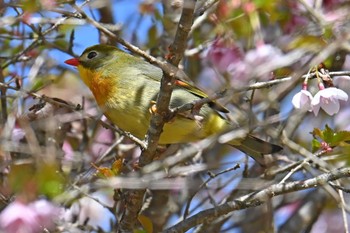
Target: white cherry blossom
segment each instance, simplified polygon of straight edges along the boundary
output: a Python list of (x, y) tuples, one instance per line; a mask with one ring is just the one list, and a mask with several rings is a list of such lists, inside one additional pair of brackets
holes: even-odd
[(303, 89), (304, 90), (302, 90), (293, 96), (292, 101), (293, 106), (297, 109), (307, 110), (308, 111), (312, 111), (312, 108), (311, 103), (313, 98), (312, 94), (308, 91)]
[(340, 89), (334, 87), (330, 87), (330, 88), (321, 89), (314, 97), (311, 102), (312, 108), (312, 110), (316, 117), (318, 114), (321, 107), (327, 114), (332, 115), (333, 115), (339, 112), (340, 106), (339, 100), (340, 101), (347, 101), (348, 97), (347, 93)]

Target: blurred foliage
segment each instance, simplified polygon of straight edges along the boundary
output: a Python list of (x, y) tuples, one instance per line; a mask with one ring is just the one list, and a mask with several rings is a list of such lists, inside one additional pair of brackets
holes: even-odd
[(96, 175), (101, 178), (110, 178), (116, 176), (118, 176), (121, 172), (123, 165), (123, 160), (121, 159), (117, 159), (117, 160), (113, 162), (111, 168), (105, 167), (97, 167), (96, 165), (92, 164), (95, 168), (97, 171)]
[(30, 198), (36, 198), (36, 196), (44, 195), (50, 198), (53, 198), (65, 191), (64, 187), (65, 183), (65, 179), (63, 175), (59, 172), (60, 168), (59, 168), (58, 164), (46, 163), (41, 163), (36, 166), (32, 164), (24, 164), (12, 165), (11, 170), (8, 176), (9, 184), (11, 188), (14, 193), (22, 195), (26, 195)]
[[(199, 143), (167, 149), (161, 148), (159, 158), (145, 172), (136, 165), (140, 150), (128, 139), (120, 134), (112, 127), (101, 130), (101, 122), (106, 120), (98, 110), (90, 92), (80, 81), (76, 71), (67, 67), (63, 61), (79, 54), (85, 47), (99, 43), (107, 43), (122, 47), (95, 27), (97, 23), (108, 29), (116, 35), (160, 59), (164, 60), (175, 35), (183, 1), (122, 1), (118, 0), (84, 1), (20, 0), (0, 3), (0, 82), (8, 87), (0, 87), (1, 94), (0, 103), (1, 114), (0, 137), (1, 210), (5, 208), (14, 198), (30, 202), (43, 197), (60, 205), (64, 213), (57, 223), (57, 232), (103, 232), (116, 231), (125, 214), (125, 208), (134, 203), (132, 198), (127, 199), (130, 190), (118, 187), (101, 189), (96, 180), (106, 181), (110, 178), (133, 178), (138, 181), (148, 180), (160, 186), (170, 178), (174, 188), (170, 190), (147, 190), (143, 200), (143, 210), (137, 214), (137, 224), (133, 232), (158, 232), (199, 212), (245, 195), (286, 178), (285, 182), (305, 179), (330, 169), (311, 165), (299, 167), (303, 151), (312, 145), (311, 152), (328, 154), (319, 158), (324, 160), (339, 151), (341, 156), (328, 164), (334, 171), (348, 163), (350, 132), (346, 127), (350, 122), (349, 117), (320, 115), (316, 117), (308, 113), (292, 110), (290, 100), (292, 95), (299, 90), (303, 79), (296, 77), (287, 82), (267, 86), (263, 90), (245, 91), (248, 85), (258, 82), (268, 82), (276, 78), (305, 73), (314, 65), (309, 62), (320, 54), (327, 69), (338, 71), (350, 68), (347, 43), (349, 36), (349, 2), (341, 0), (324, 1), (264, 0), (238, 1), (224, 0), (212, 1), (213, 5), (197, 15), (187, 43), (185, 55), (180, 66), (187, 74), (190, 80), (211, 94), (224, 89), (234, 90), (234, 94), (218, 100), (230, 109), (231, 113), (226, 116), (236, 126), (240, 124), (254, 133), (284, 146), (282, 154), (274, 155), (271, 167), (264, 168), (252, 165), (253, 161), (218, 143), (208, 148)], [(219, 221), (206, 221), (198, 227), (198, 231), (209, 232), (243, 230), (250, 232), (263, 231), (274, 225), (277, 231), (283, 226), (287, 227), (303, 208), (310, 208), (307, 192), (293, 192), (280, 198), (274, 198), (266, 210), (257, 209), (237, 211), (221, 217)], [(300, 228), (291, 232), (302, 232), (329, 222), (328, 227), (342, 226), (339, 208), (344, 205), (338, 195), (339, 189), (334, 188), (330, 195), (318, 195), (321, 203), (332, 203), (332, 215), (317, 213), (311, 209), (308, 216), (311, 220), (292, 225)], [(56, 100), (51, 97), (61, 98), (71, 105), (68, 111), (61, 111), (67, 107), (58, 105), (59, 110), (29, 121), (27, 129), (21, 128), (20, 121), (36, 114), (28, 108), (34, 104)], [(53, 135), (62, 129), (61, 124), (69, 124), (61, 143)], [(289, 63), (288, 54), (301, 50), (302, 56)], [(176, 178), (186, 178), (186, 187), (180, 190)], [(263, 179), (265, 171), (276, 173), (271, 180)], [(348, 180), (339, 180), (339, 186), (349, 187)], [(348, 102), (341, 107), (342, 112), (349, 108)], [(309, 89), (313, 94), (317, 88), (315, 84)], [(323, 223), (313, 222), (321, 215)], [(196, 1), (203, 6), (210, 1)], [(101, 208), (113, 217), (108, 219)], [(237, 163), (245, 166), (232, 169)], [(311, 9), (306, 8), (302, 3), (310, 4)], [(52, 127), (53, 122), (59, 122), (58, 127)], [(285, 141), (281, 135), (285, 135), (291, 142)], [(95, 209), (90, 203), (95, 203), (100, 209)], [(189, 156), (185, 155), (191, 150), (196, 151)], [(94, 225), (94, 220), (104, 225)], [(287, 60), (283, 65), (275, 65)]]

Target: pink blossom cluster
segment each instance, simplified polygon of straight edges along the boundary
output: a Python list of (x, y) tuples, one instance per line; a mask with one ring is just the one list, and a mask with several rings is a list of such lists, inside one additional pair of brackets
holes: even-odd
[(292, 34), (303, 28), (304, 28), (307, 24), (309, 28), (314, 27), (313, 22), (310, 18), (309, 10), (305, 6), (314, 9), (316, 8), (318, 12), (320, 12), (323, 19), (332, 26), (334, 31), (341, 30), (344, 28), (339, 23), (345, 20), (348, 15), (348, 11), (346, 7), (341, 7), (349, 0), (325, 0), (321, 1), (315, 0), (306, 0), (302, 3), (299, 1), (286, 1), (285, 3), (290, 13), (290, 17), (288, 21), (282, 27), (284, 34)]
[(54, 221), (56, 217), (58, 217), (59, 212), (59, 208), (50, 202), (46, 200), (38, 200), (27, 204), (17, 200), (10, 204), (1, 212), (0, 217), (0, 224), (1, 232), (8, 233), (35, 233), (42, 232), (46, 229), (51, 229), (55, 226)]
[(269, 80), (273, 78), (272, 72), (276, 69), (295, 63), (296, 61), (300, 59), (300, 54), (292, 53), (284, 54), (279, 48), (269, 44), (258, 44), (255, 49), (252, 49), (246, 52), (237, 44), (228, 42), (221, 38), (217, 38), (203, 55), (218, 72), (222, 74), (228, 74), (234, 81), (236, 86), (245, 85), (253, 78), (259, 78), (259, 80), (264, 81)]
[(333, 87), (325, 88), (323, 83), (319, 83), (319, 91), (313, 96), (307, 89), (307, 85), (305, 84), (303, 85), (303, 89), (295, 95), (292, 100), (292, 103), (296, 109), (300, 109), (312, 112), (317, 116), (321, 107), (328, 115), (333, 115), (339, 112), (340, 108), (340, 101), (347, 101), (348, 97), (347, 93), (340, 89)]

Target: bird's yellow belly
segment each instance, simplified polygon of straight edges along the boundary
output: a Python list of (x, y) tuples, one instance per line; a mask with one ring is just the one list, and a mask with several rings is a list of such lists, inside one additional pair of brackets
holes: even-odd
[[(193, 120), (187, 119), (183, 117), (177, 117), (170, 122), (165, 124), (158, 144), (168, 144), (190, 142), (198, 140), (208, 136), (203, 127), (200, 123)], [(140, 139), (144, 139), (150, 124), (150, 113), (137, 113), (133, 112), (132, 114), (128, 111), (117, 111), (114, 109), (106, 109), (105, 115), (116, 125), (123, 130), (132, 134)], [(141, 117), (145, 115), (145, 117)]]
[[(157, 90), (153, 89), (147, 89), (148, 85), (140, 85), (139, 88), (128, 89), (128, 88), (119, 89), (117, 97), (113, 98), (108, 98), (107, 102), (97, 100), (100, 107), (109, 120), (121, 129), (132, 134), (140, 139), (144, 139), (150, 124), (151, 113), (150, 113), (149, 108), (151, 107), (156, 96)], [(159, 144), (169, 144), (191, 142), (199, 140), (221, 131), (226, 128), (227, 122), (207, 106), (203, 106), (201, 111), (203, 120), (194, 120), (181, 115), (177, 116), (169, 122), (164, 125), (162, 133), (160, 137)]]

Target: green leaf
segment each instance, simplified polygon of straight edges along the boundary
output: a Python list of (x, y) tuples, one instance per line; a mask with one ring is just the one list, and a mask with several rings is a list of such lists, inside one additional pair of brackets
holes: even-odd
[(59, 173), (60, 169), (57, 163), (43, 163), (38, 166), (36, 173), (36, 177), (35, 178), (38, 185), (38, 190), (40, 194), (43, 194), (51, 198), (55, 197), (63, 192), (64, 178), (60, 172)]
[(333, 141), (333, 138), (335, 134), (333, 130), (334, 129), (331, 129), (326, 123), (325, 128), (325, 130), (323, 130), (323, 138), (322, 138), (325, 142), (330, 143)]
[(315, 36), (305, 35), (307, 36), (299, 36), (294, 38), (294, 40), (289, 43), (288, 48), (289, 49), (291, 50), (296, 49), (304, 49), (308, 51), (315, 52), (322, 50), (326, 45), (326, 44), (325, 40), (321, 37)]
[(342, 143), (349, 144), (350, 144), (350, 132), (348, 131), (340, 131), (336, 133), (335, 133), (333, 137), (333, 139), (331, 143), (331, 146), (336, 146)]
[(33, 192), (35, 192), (35, 187), (36, 185), (34, 179), (33, 181), (33, 177), (35, 173), (35, 169), (33, 165), (28, 163), (22, 163), (24, 164), (20, 164), (12, 165), (11, 168), (8, 178), (9, 183), (12, 190), (13, 191), (17, 193), (21, 192), (27, 189), (29, 189)]
[(312, 141), (312, 152), (314, 153), (320, 149), (321, 145), (321, 144), (318, 140), (314, 139)]
[(322, 130), (318, 128), (314, 128), (313, 132), (312, 133), (314, 137), (318, 137), (317, 136), (320, 138), (323, 138), (323, 134)]
[(152, 25), (148, 31), (148, 46), (151, 48), (156, 47), (156, 46), (158, 42), (158, 34), (156, 25)]
[(341, 131), (337, 132), (335, 131), (327, 125), (325, 125), (325, 129), (323, 130), (316, 128), (315, 127), (312, 133), (314, 137), (312, 144), (313, 153), (314, 152), (321, 148), (319, 141), (328, 143), (331, 147), (344, 146), (349, 146), (350, 144), (350, 131)]

